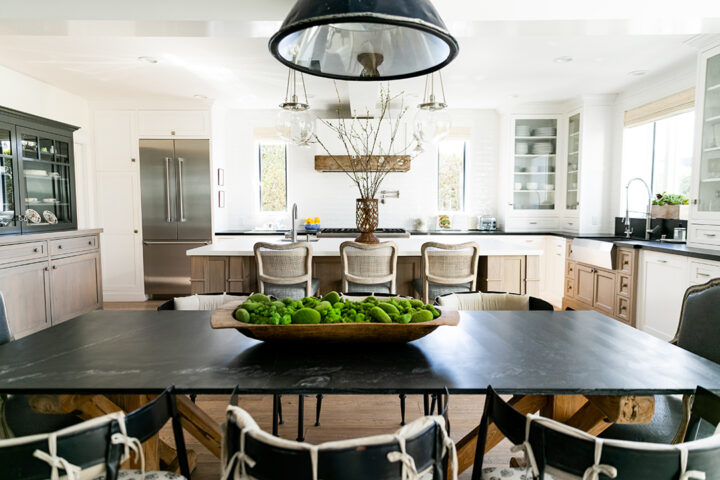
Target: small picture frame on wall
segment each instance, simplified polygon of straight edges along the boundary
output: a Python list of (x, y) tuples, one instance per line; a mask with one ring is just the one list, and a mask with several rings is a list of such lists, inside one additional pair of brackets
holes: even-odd
[(221, 190), (219, 191), (218, 192), (218, 207), (221, 208), (225, 208), (225, 192)]
[(217, 185), (220, 186), (224, 186), (224, 169), (222, 168), (218, 168), (217, 171)]

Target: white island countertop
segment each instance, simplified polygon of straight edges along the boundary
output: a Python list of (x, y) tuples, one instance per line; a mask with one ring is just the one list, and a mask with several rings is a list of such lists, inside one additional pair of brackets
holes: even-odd
[[(486, 235), (444, 235), (420, 235), (407, 238), (381, 238), (380, 241), (393, 241), (398, 245), (398, 256), (420, 256), (422, 244), (426, 242), (436, 242), (450, 244), (458, 244), (471, 241), (475, 241), (480, 247), (480, 256), (504, 256), (521, 255), (526, 256), (543, 255), (544, 250), (535, 245), (522, 245), (520, 238), (516, 243), (507, 239), (490, 238)], [(280, 244), (287, 244), (287, 241), (282, 241), (280, 236), (266, 236), (250, 235), (248, 236), (226, 238), (216, 237), (213, 244), (192, 249), (187, 251), (187, 256), (254, 256), (253, 247), (256, 242), (264, 242)], [(316, 241), (311, 242), (314, 256), (339, 256), (339, 245), (344, 241), (353, 240), (349, 238), (321, 238)]]

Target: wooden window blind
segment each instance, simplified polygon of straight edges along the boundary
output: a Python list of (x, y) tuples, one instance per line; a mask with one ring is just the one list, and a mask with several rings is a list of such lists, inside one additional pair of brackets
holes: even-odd
[(655, 121), (694, 109), (695, 99), (695, 88), (691, 88), (647, 104), (625, 111), (624, 116), (624, 121), (625, 127), (632, 127)]

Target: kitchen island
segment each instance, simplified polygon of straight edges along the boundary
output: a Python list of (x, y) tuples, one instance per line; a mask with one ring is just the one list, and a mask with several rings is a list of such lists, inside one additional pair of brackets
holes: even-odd
[[(413, 279), (421, 277), (421, 245), (426, 242), (436, 242), (454, 244), (475, 241), (480, 247), (480, 262), (478, 288), (485, 290), (497, 290), (538, 295), (540, 279), (540, 259), (544, 252), (543, 248), (534, 244), (524, 244), (521, 238), (514, 242), (478, 235), (452, 235), (444, 234), (382, 239), (394, 241), (398, 245), (397, 294), (411, 296), (416, 295), (412, 286)], [(217, 238), (213, 244), (189, 250), (187, 254), (191, 260), (191, 281), (193, 293), (230, 292), (249, 292), (257, 290), (256, 271), (253, 249), (255, 242), (286, 244), (288, 242), (277, 235)], [(325, 238), (315, 239), (310, 236), (313, 253), (313, 277), (320, 279), (320, 293), (341, 289), (341, 271), (339, 249), (341, 243), (352, 238)]]

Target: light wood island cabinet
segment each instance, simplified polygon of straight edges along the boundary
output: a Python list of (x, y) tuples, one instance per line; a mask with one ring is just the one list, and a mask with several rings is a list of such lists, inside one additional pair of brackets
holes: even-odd
[(102, 308), (102, 281), (99, 244), (99, 230), (77, 230), (39, 234), (10, 236), (0, 239), (0, 288), (5, 300), (11, 332), (16, 339), (22, 337), (96, 309)]

